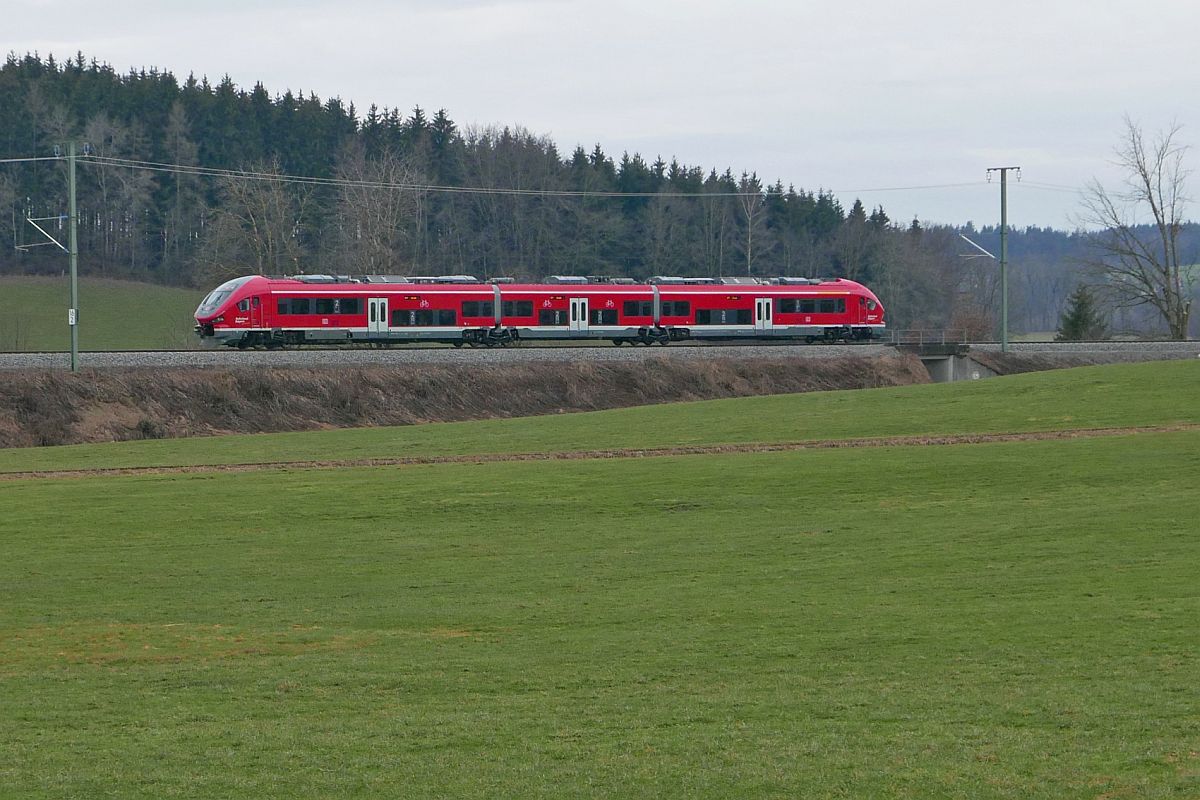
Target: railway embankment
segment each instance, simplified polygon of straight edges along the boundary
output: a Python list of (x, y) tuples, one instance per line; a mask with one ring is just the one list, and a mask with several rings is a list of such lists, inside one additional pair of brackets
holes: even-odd
[[(579, 350), (557, 360), (367, 363), (264, 366), (254, 363), (221, 366), (116, 366), (88, 368), (74, 374), (57, 367), (4, 369), (0, 383), (0, 448), (143, 439), (390, 425), (539, 415), (720, 398), (930, 383), (932, 369), (916, 354), (880, 347), (856, 350), (863, 355), (834, 353), (832, 348), (799, 348), (808, 355), (773, 354), (770, 348), (737, 348), (737, 358), (722, 348), (675, 348), (689, 356), (683, 359), (670, 349), (635, 359), (595, 360), (594, 353), (621, 353), (623, 349)], [(938, 380), (957, 380), (1123, 361), (1194, 357), (1190, 352), (1068, 352), (1016, 351), (1008, 353), (972, 347), (966, 367)], [(420, 352), (460, 356), (476, 354), (436, 350)], [(537, 354), (567, 355), (553, 348)]]
[(237, 433), (274, 432), (538, 415), (719, 398), (929, 383), (929, 374), (916, 356), (892, 352), (882, 355), (832, 358), (678, 359), (659, 358), (622, 362), (573, 361), (464, 366), (444, 364), (334, 367), (128, 368), (87, 369), (74, 374), (57, 369), (30, 369), (6, 371), (0, 384), (0, 448)]

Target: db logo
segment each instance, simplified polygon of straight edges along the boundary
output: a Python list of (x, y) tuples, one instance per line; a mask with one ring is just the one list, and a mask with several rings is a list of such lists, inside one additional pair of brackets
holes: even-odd
[(550, 308), (552, 305), (551, 301), (548, 299), (542, 302), (544, 303), (541, 305), (545, 308)]

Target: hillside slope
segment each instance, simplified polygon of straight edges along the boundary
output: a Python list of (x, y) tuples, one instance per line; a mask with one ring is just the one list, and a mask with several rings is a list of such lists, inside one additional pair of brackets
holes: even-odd
[[(204, 293), (195, 290), (85, 276), (79, 280), (80, 302), (79, 348), (83, 350), (179, 349), (195, 345), (193, 313)], [(0, 296), (5, 300), (0, 306), (0, 351), (62, 351), (70, 348), (67, 312), (69, 305), (69, 282), (67, 277), (0, 276)]]

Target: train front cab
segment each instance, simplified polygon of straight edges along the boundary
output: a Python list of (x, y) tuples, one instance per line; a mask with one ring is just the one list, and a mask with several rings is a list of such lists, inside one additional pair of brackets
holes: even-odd
[(197, 323), (195, 330), (204, 346), (236, 345), (244, 346), (256, 336), (256, 329), (260, 330), (264, 327), (265, 307), (260, 285), (261, 279), (254, 275), (230, 280), (220, 285), (206, 296), (198, 306), (194, 315)]

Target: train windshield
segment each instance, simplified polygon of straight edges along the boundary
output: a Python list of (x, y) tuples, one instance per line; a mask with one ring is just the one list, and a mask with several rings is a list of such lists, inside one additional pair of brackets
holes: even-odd
[(239, 278), (227, 282), (218, 287), (205, 297), (195, 312), (195, 316), (205, 316), (215, 311), (229, 298), (236, 289), (250, 278)]

